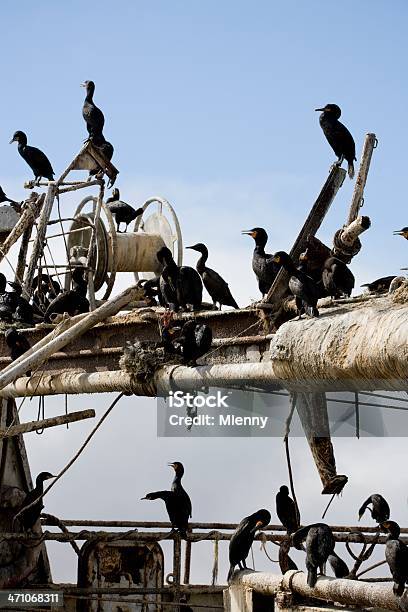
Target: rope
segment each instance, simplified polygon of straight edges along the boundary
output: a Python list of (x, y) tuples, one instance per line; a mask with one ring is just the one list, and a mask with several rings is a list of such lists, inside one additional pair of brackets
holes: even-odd
[(263, 550), (263, 551), (268, 559), (273, 563), (279, 563), (279, 560), (275, 560), (270, 557), (266, 549), (266, 544), (267, 540), (266, 535), (264, 532), (261, 532), (260, 537), (261, 535), (260, 545), (260, 549)]
[(53, 481), (44, 491), (41, 496), (40, 495), (28, 505), (21, 508), (17, 514), (15, 515), (14, 520), (21, 514), (23, 510), (25, 511), (33, 506), (48, 493), (51, 489), (62, 477), (75, 462), (79, 457), (90, 441), (99, 428), (118, 402), (125, 395), (122, 391), (113, 401), (86, 439), (79, 449), (72, 458), (66, 465), (57, 475)]
[[(45, 513), (42, 513), (40, 516), (48, 521), (53, 523), (56, 526), (60, 528), (63, 533), (68, 533), (68, 529), (63, 522), (57, 517), (53, 515)], [(75, 541), (71, 541), (70, 544), (78, 556), (80, 556), (80, 549), (76, 543)]]
[(289, 440), (290, 426), (293, 416), (296, 405), (297, 393), (290, 393), (290, 403), (291, 409), (288, 418), (286, 422), (286, 427), (284, 439), (286, 458), (288, 470), (291, 491), (292, 495), (295, 505), (298, 525), (300, 525), (300, 513), (298, 504), (295, 492), (293, 474), (292, 470), (290, 454), (289, 445)]
[[(42, 420), (44, 420), (45, 416), (45, 397), (43, 396), (39, 396), (37, 419), (37, 421)], [(43, 434), (45, 428), (40, 429), (36, 429), (36, 434), (41, 435)]]

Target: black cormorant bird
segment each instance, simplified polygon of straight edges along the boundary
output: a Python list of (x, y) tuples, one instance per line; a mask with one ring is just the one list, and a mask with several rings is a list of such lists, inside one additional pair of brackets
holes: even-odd
[[(4, 275), (0, 273), (0, 320), (11, 322), (12, 318), (15, 313), (20, 300), (21, 292), (21, 287), (17, 283), (11, 282), (7, 283)], [(5, 285), (8, 284), (12, 287), (13, 291), (9, 292), (5, 291)]]
[(400, 533), (400, 527), (396, 522), (387, 520), (381, 523), (381, 530), (388, 533), (389, 535), (386, 542), (385, 553), (385, 557), (394, 581), (393, 590), (394, 594), (399, 597), (403, 595), (406, 584), (408, 580), (408, 548), (405, 543), (399, 539)]
[(322, 278), (323, 284), (328, 294), (333, 298), (339, 297), (343, 295), (350, 297), (355, 284), (355, 279), (353, 274), (344, 262), (335, 257), (330, 257), (325, 261), (322, 273)]
[(114, 217), (117, 224), (117, 232), (121, 232), (119, 228), (121, 223), (125, 223), (126, 227), (125, 232), (127, 231), (128, 225), (144, 212), (142, 208), (135, 209), (128, 204), (120, 200), (120, 194), (119, 189), (116, 188), (112, 190), (112, 194), (106, 201), (107, 206)]
[(392, 282), (396, 276), (390, 276), (384, 277), (377, 279), (371, 283), (367, 283), (360, 286), (362, 287), (366, 287), (370, 293), (384, 293), (388, 291)]
[(172, 342), (175, 348), (183, 357), (183, 362), (187, 364), (195, 365), (197, 359), (204, 355), (210, 350), (212, 342), (212, 329), (207, 325), (198, 323), (193, 320), (190, 320), (183, 324), (180, 335)]
[(350, 571), (346, 563), (339, 557), (334, 550), (328, 557), (328, 561), (336, 578), (344, 578), (349, 575)]
[(93, 140), (93, 138), (102, 136), (104, 124), (104, 116), (102, 112), (95, 104), (93, 100), (93, 97), (95, 89), (95, 82), (88, 80), (81, 85), (86, 88), (86, 95), (83, 106), (82, 113), (84, 119), (86, 123), (90, 139)]
[(170, 250), (166, 247), (162, 247), (157, 253), (157, 257), (160, 263), (164, 266), (160, 278), (160, 288), (161, 294), (166, 305), (173, 310), (177, 311), (180, 307), (184, 309), (190, 309), (194, 310), (200, 307), (202, 302), (202, 290), (203, 288), (201, 278), (197, 271), (193, 268), (186, 266), (179, 267), (174, 260)]
[(252, 260), (252, 268), (257, 278), (259, 289), (263, 296), (267, 294), (279, 270), (279, 266), (277, 266), (273, 259), (273, 254), (269, 254), (265, 253), (265, 248), (268, 238), (267, 232), (262, 228), (256, 227), (248, 231), (242, 231), (242, 234), (251, 236), (255, 241), (255, 247)]
[[(14, 296), (11, 299), (15, 301), (16, 305), (12, 316), (13, 320), (29, 325), (34, 325), (34, 310), (32, 306), (26, 299), (22, 297), (22, 288), (20, 284), (14, 281), (7, 283), (12, 287)], [(12, 296), (11, 292), (9, 295)]]
[(394, 235), (399, 235), (403, 237), (408, 240), (408, 227), (405, 227), (400, 230), (394, 231)]
[(44, 315), (44, 321), (49, 322), (52, 314), (62, 314), (66, 313), (70, 316), (83, 313), (89, 312), (89, 302), (86, 297), (87, 289), (87, 282), (84, 278), (83, 274), (84, 270), (78, 267), (73, 270), (72, 277), (74, 288), (70, 290), (62, 292), (50, 302)]
[(44, 177), (50, 181), (54, 180), (54, 172), (50, 162), (46, 155), (40, 150), (38, 148), (27, 145), (27, 137), (25, 133), (21, 131), (16, 131), (10, 143), (14, 142), (18, 142), (18, 150), (21, 156), (27, 163), (33, 171), (37, 184)]
[(235, 308), (239, 308), (231, 293), (228, 284), (217, 272), (205, 265), (208, 258), (208, 248), (202, 243), (198, 243), (192, 246), (186, 247), (187, 249), (191, 249), (201, 253), (201, 256), (197, 262), (196, 269), (202, 279), (204, 286), (209, 294), (216, 308), (217, 308), (217, 302), (221, 311), (222, 305), (229, 306)]
[(305, 541), (306, 559), (306, 567), (308, 571), (307, 582), (312, 589), (315, 585), (317, 580), (317, 572), (319, 568), (321, 574), (323, 574), (325, 564), (331, 554), (333, 554), (335, 543), (334, 537), (330, 528), (326, 523), (317, 523), (301, 528), (292, 535), (292, 543), (297, 549), (302, 549), (302, 542)]
[(322, 112), (319, 119), (320, 125), (330, 145), (338, 157), (338, 165), (341, 165), (345, 158), (348, 163), (348, 174), (351, 179), (354, 177), (354, 161), (356, 160), (355, 151), (355, 142), (350, 132), (339, 120), (341, 114), (341, 110), (337, 104), (327, 104), (322, 108), (314, 109)]
[[(35, 525), (40, 516), (41, 512), (44, 507), (42, 497), (33, 506), (22, 512), (19, 516), (19, 518), (25, 530), (32, 529)], [(36, 486), (26, 496), (20, 510), (32, 503), (40, 496), (44, 493), (44, 481), (56, 477), (48, 472), (41, 472), (36, 479)]]
[(240, 570), (247, 569), (246, 560), (250, 551), (257, 530), (266, 527), (269, 523), (271, 519), (271, 515), (269, 511), (265, 509), (261, 509), (251, 515), (246, 517), (241, 521), (232, 535), (229, 545), (229, 557), (230, 567), (227, 580), (229, 582), (233, 575), (235, 566), (238, 565)]
[(5, 340), (7, 345), (10, 349), (10, 354), (12, 359), (15, 360), (26, 352), (31, 348), (30, 344), (26, 338), (17, 330), (13, 328), (8, 328), (5, 333)]
[(304, 272), (296, 268), (290, 255), (283, 251), (279, 251), (274, 255), (273, 259), (276, 264), (281, 264), (290, 276), (289, 281), (289, 289), (295, 298), (299, 319), (305, 311), (309, 316), (319, 317), (319, 312), (317, 308), (317, 304), (319, 296), (319, 290), (314, 280)]
[(165, 504), (173, 530), (177, 530), (184, 539), (187, 536), (188, 522), (192, 515), (192, 504), (189, 496), (182, 486), (181, 481), (184, 474), (184, 468), (182, 462), (174, 462), (169, 464), (175, 471), (175, 476), (170, 491), (158, 491), (147, 494), (143, 499), (151, 500), (162, 499)]
[[(360, 521), (366, 509), (368, 508), (374, 521), (378, 523), (382, 523), (388, 520), (390, 516), (390, 509), (389, 505), (382, 495), (378, 494), (372, 494), (362, 505), (359, 510), (358, 516)], [(370, 508), (369, 506), (373, 506)]]
[(299, 527), (299, 525), (295, 502), (294, 502), (289, 495), (289, 490), (286, 485), (282, 485), (276, 496), (276, 509), (277, 515), (282, 524), (286, 529), (288, 534), (295, 532)]

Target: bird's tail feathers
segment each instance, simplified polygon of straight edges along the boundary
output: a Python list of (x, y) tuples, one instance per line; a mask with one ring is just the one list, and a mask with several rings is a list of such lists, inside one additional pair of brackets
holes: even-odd
[(353, 161), (349, 162), (348, 163), (348, 174), (350, 179), (353, 179), (355, 174), (354, 166)]
[(310, 566), (308, 570), (307, 581), (309, 587), (314, 588), (315, 585), (317, 581), (317, 568), (310, 568)]

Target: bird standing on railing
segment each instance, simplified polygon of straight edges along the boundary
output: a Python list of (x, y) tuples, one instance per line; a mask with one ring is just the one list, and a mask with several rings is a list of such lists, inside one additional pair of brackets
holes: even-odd
[(44, 493), (44, 482), (49, 479), (56, 477), (48, 472), (41, 472), (36, 479), (36, 486), (26, 496), (20, 509), (21, 514), (18, 517), (23, 526), (24, 530), (29, 530), (33, 528), (40, 516), (42, 510), (44, 506), (42, 497), (32, 506), (26, 510), (23, 509), (28, 506)]
[(37, 185), (43, 177), (47, 178), (50, 181), (54, 180), (54, 172), (50, 162), (46, 155), (40, 150), (38, 148), (27, 145), (27, 137), (25, 133), (21, 131), (16, 131), (10, 143), (17, 142), (18, 144), (18, 150), (21, 157), (25, 160), (32, 170), (34, 174)]
[(327, 524), (321, 523), (316, 523), (299, 529), (291, 536), (293, 545), (298, 549), (302, 550), (302, 542), (305, 541), (306, 559), (306, 567), (308, 571), (307, 582), (312, 589), (315, 585), (317, 580), (317, 572), (319, 568), (322, 575), (324, 574), (324, 567), (330, 555), (333, 554), (335, 543), (334, 537), (330, 528)]
[(314, 109), (322, 112), (319, 118), (320, 125), (330, 145), (338, 157), (337, 165), (341, 166), (345, 158), (348, 163), (348, 174), (351, 180), (354, 176), (354, 161), (356, 160), (355, 151), (355, 142), (350, 132), (339, 120), (341, 114), (341, 110), (339, 106), (335, 104), (326, 104), (326, 107)]
[(194, 250), (202, 254), (197, 262), (196, 267), (197, 272), (200, 274), (204, 285), (212, 300), (215, 307), (218, 308), (217, 303), (219, 304), (219, 308), (221, 311), (223, 305), (235, 308), (239, 308), (231, 293), (227, 282), (214, 270), (206, 266), (206, 262), (208, 258), (208, 248), (202, 243), (198, 243), (192, 246), (186, 247), (188, 249)]
[(283, 251), (278, 251), (273, 257), (273, 261), (283, 267), (290, 276), (289, 281), (289, 289), (294, 296), (298, 313), (298, 317), (300, 320), (305, 311), (309, 316), (318, 317), (319, 313), (317, 306), (319, 295), (319, 290), (314, 280), (304, 272), (296, 268), (290, 255)]
[(120, 194), (119, 189), (115, 188), (112, 192), (112, 195), (106, 200), (106, 204), (114, 217), (117, 224), (117, 232), (121, 233), (119, 228), (121, 223), (125, 223), (126, 226), (125, 231), (126, 232), (128, 228), (128, 225), (138, 217), (144, 213), (143, 208), (134, 209), (133, 207), (126, 203), (120, 200)]
[[(378, 523), (382, 523), (388, 520), (390, 516), (390, 509), (389, 505), (383, 496), (379, 494), (372, 494), (362, 505), (359, 510), (358, 515), (360, 521), (366, 509), (369, 510), (374, 521)], [(370, 505), (372, 506), (370, 509)]]
[(380, 524), (382, 531), (388, 532), (389, 535), (387, 539), (385, 550), (385, 557), (394, 581), (393, 590), (394, 594), (399, 597), (403, 595), (408, 578), (408, 548), (405, 543), (399, 539), (400, 533), (400, 527), (395, 521), (385, 521)]
[(229, 545), (229, 557), (230, 567), (227, 579), (229, 583), (233, 575), (235, 566), (238, 565), (240, 570), (247, 569), (246, 560), (249, 554), (257, 530), (266, 527), (269, 523), (271, 519), (271, 515), (269, 511), (265, 509), (261, 509), (253, 514), (244, 518), (239, 524), (231, 537)]
[(353, 274), (344, 262), (335, 257), (329, 257), (324, 264), (322, 274), (322, 281), (326, 291), (333, 298), (339, 297), (343, 295), (350, 297), (355, 284), (355, 279)]
[(279, 491), (276, 495), (276, 509), (277, 515), (282, 524), (286, 529), (289, 535), (297, 530), (299, 526), (298, 516), (295, 503), (289, 495), (289, 490), (286, 485), (282, 485)]
[(350, 571), (347, 565), (344, 560), (339, 557), (334, 550), (328, 557), (328, 561), (331, 567), (336, 578), (344, 578), (348, 576)]
[(250, 230), (241, 232), (242, 234), (251, 236), (255, 241), (255, 247), (252, 260), (252, 269), (258, 281), (259, 289), (263, 296), (267, 294), (277, 275), (279, 268), (274, 261), (273, 254), (269, 254), (265, 253), (265, 249), (268, 239), (267, 233), (264, 228), (256, 227)]
[(103, 113), (95, 104), (93, 100), (93, 97), (95, 89), (95, 83), (90, 80), (86, 80), (81, 86), (86, 88), (86, 96), (83, 104), (82, 113), (84, 119), (86, 123), (89, 139), (92, 140), (96, 137), (103, 137), (103, 131), (105, 119)]
[(408, 227), (405, 227), (400, 230), (394, 231), (394, 235), (399, 235), (403, 237), (408, 240)]
[(166, 508), (172, 527), (172, 531), (177, 530), (183, 538), (187, 538), (188, 521), (192, 516), (192, 504), (189, 496), (182, 486), (181, 481), (184, 474), (184, 465), (180, 462), (173, 462), (168, 465), (175, 470), (175, 476), (170, 491), (158, 491), (149, 493), (141, 499), (151, 500), (162, 499), (165, 503)]
[(157, 253), (158, 261), (164, 266), (160, 278), (160, 291), (166, 305), (171, 309), (177, 311), (181, 308), (185, 310), (196, 310), (201, 306), (202, 300), (202, 290), (203, 288), (201, 278), (196, 270), (188, 266), (183, 266), (179, 267), (174, 260), (170, 250), (166, 247), (162, 247)]

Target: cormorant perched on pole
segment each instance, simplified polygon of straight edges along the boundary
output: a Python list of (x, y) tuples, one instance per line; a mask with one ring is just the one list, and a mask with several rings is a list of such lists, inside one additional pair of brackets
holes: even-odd
[(273, 259), (273, 254), (269, 254), (265, 253), (265, 247), (268, 240), (267, 232), (262, 228), (256, 227), (250, 230), (241, 232), (242, 234), (251, 236), (255, 241), (255, 247), (252, 260), (252, 267), (258, 281), (259, 289), (263, 296), (267, 294), (279, 270), (279, 266), (277, 266)]
[(282, 266), (287, 271), (290, 276), (289, 281), (289, 289), (295, 298), (298, 315), (300, 320), (302, 315), (305, 311), (309, 316), (318, 317), (319, 313), (317, 306), (319, 295), (319, 290), (314, 280), (304, 272), (296, 268), (290, 255), (283, 251), (278, 251), (273, 257), (273, 261)]
[(194, 310), (200, 307), (202, 302), (202, 284), (201, 277), (195, 269), (187, 266), (183, 266), (179, 267), (174, 260), (170, 250), (166, 247), (162, 247), (157, 253), (158, 261), (164, 266), (160, 278), (160, 291), (164, 301), (169, 308), (176, 311), (180, 308)]
[(341, 114), (341, 110), (339, 106), (335, 104), (326, 104), (326, 107), (314, 109), (322, 112), (319, 118), (320, 125), (330, 145), (338, 157), (338, 164), (340, 167), (345, 158), (348, 163), (348, 174), (351, 180), (354, 176), (354, 161), (356, 160), (355, 151), (355, 142), (350, 132), (339, 120)]
[(19, 517), (18, 517), (22, 524), (24, 529), (27, 530), (32, 529), (39, 518), (42, 510), (44, 507), (42, 497), (32, 506), (25, 511), (24, 508), (29, 505), (44, 493), (44, 481), (56, 477), (48, 472), (41, 472), (36, 479), (36, 486), (26, 496), (21, 507)]
[(180, 352), (183, 357), (183, 361), (185, 364), (194, 365), (196, 364), (196, 360), (204, 355), (210, 350), (212, 342), (212, 329), (207, 325), (198, 323), (194, 320), (188, 320), (182, 327), (180, 335), (171, 342), (177, 352)]
[(36, 183), (40, 183), (41, 178), (45, 177), (50, 181), (54, 180), (54, 172), (50, 162), (46, 155), (40, 150), (38, 148), (27, 145), (27, 137), (25, 133), (21, 131), (16, 131), (10, 143), (17, 142), (18, 144), (18, 150), (21, 157), (25, 160), (32, 170), (34, 174)]
[(286, 485), (282, 485), (276, 496), (276, 509), (277, 515), (282, 524), (286, 529), (289, 535), (294, 532), (300, 527), (295, 503), (289, 495), (289, 490)]
[[(360, 521), (366, 509), (368, 508), (374, 521), (378, 523), (382, 523), (388, 520), (390, 516), (390, 509), (389, 505), (383, 496), (379, 494), (372, 494), (362, 505), (359, 510), (358, 516)], [(369, 506), (373, 506), (370, 508)]]
[(173, 462), (168, 465), (175, 470), (175, 476), (170, 491), (158, 491), (147, 494), (143, 499), (151, 500), (162, 499), (165, 504), (173, 530), (178, 530), (181, 536), (186, 539), (189, 519), (192, 515), (192, 504), (189, 496), (182, 486), (181, 481), (184, 474), (184, 468), (182, 462)]
[(115, 217), (115, 220), (117, 224), (117, 232), (121, 233), (119, 228), (121, 223), (125, 223), (126, 227), (125, 232), (127, 231), (129, 224), (133, 221), (139, 216), (143, 214), (143, 208), (134, 209), (133, 207), (126, 203), (120, 200), (120, 193), (118, 188), (114, 188), (110, 197), (106, 200), (106, 204), (110, 210), (111, 214)]
[(227, 282), (215, 271), (205, 265), (208, 258), (208, 248), (202, 243), (198, 243), (192, 246), (186, 247), (187, 249), (191, 249), (201, 253), (201, 256), (197, 262), (196, 269), (202, 279), (204, 286), (209, 294), (216, 308), (217, 308), (217, 302), (221, 311), (222, 305), (229, 306), (235, 308), (239, 308), (231, 293)]
[(101, 137), (103, 132), (104, 122), (104, 117), (103, 112), (94, 104), (93, 97), (95, 89), (95, 82), (88, 80), (81, 84), (81, 86), (86, 88), (86, 95), (82, 110), (82, 114), (87, 126), (87, 130), (89, 135), (89, 139), (93, 141), (94, 137)]
[(83, 313), (89, 312), (89, 302), (86, 297), (87, 289), (87, 282), (83, 276), (84, 268), (78, 267), (73, 270), (72, 277), (74, 288), (70, 290), (62, 292), (50, 302), (44, 315), (44, 321), (49, 322), (52, 314), (62, 314), (66, 313), (70, 316)]
[(240, 570), (247, 569), (246, 562), (248, 555), (255, 537), (256, 531), (267, 526), (271, 519), (271, 515), (269, 511), (265, 509), (261, 509), (251, 515), (246, 517), (241, 521), (232, 535), (229, 545), (229, 555), (230, 567), (227, 580), (229, 582), (233, 575), (235, 566), (238, 565)]
[(5, 340), (7, 345), (10, 349), (10, 354), (13, 361), (29, 350), (31, 346), (27, 339), (17, 330), (13, 328), (8, 328), (5, 333)]
[(319, 568), (321, 574), (323, 574), (325, 564), (329, 557), (333, 553), (335, 545), (334, 537), (330, 528), (326, 523), (317, 523), (301, 528), (292, 535), (292, 543), (297, 549), (302, 549), (302, 542), (306, 540), (306, 567), (308, 571), (307, 582), (312, 589), (315, 585), (317, 580), (317, 572)]
[(333, 298), (339, 297), (343, 295), (350, 297), (355, 284), (355, 279), (353, 274), (344, 262), (335, 257), (329, 257), (324, 264), (322, 274), (322, 281), (326, 291)]
[(408, 548), (405, 543), (399, 539), (400, 533), (400, 526), (394, 521), (384, 521), (380, 526), (382, 531), (387, 532), (389, 535), (386, 542), (385, 553), (385, 557), (394, 581), (393, 590), (394, 594), (399, 597), (403, 595), (408, 578)]
[(394, 275), (392, 276), (382, 277), (376, 280), (371, 283), (362, 284), (361, 287), (366, 287), (370, 293), (384, 293), (388, 291), (392, 282), (396, 276)]
[(403, 237), (408, 240), (408, 226), (406, 227), (405, 227), (400, 230), (394, 231), (394, 235), (399, 235)]

